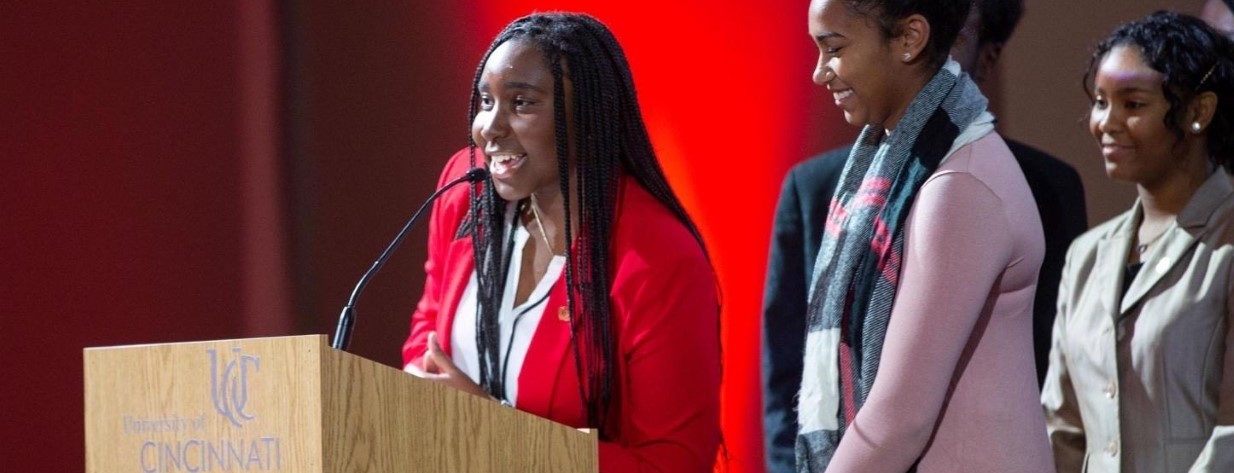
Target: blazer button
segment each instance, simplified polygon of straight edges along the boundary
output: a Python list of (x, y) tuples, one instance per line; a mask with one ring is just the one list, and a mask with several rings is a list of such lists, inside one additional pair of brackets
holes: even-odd
[(1108, 382), (1103, 391), (1108, 399), (1114, 399), (1117, 394), (1117, 384), (1113, 381)]
[(1118, 452), (1118, 445), (1117, 440), (1111, 440), (1106, 446), (1104, 450), (1107, 455), (1111, 457), (1117, 456)]
[(1155, 267), (1156, 272), (1160, 275), (1164, 275), (1170, 268), (1171, 261), (1168, 257), (1164, 257), (1159, 261)]

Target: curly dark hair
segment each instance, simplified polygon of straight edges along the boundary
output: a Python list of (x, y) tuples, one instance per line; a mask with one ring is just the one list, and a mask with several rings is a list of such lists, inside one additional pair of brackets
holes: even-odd
[(1083, 87), (1090, 100), (1095, 100), (1091, 87), (1097, 67), (1112, 49), (1120, 46), (1135, 47), (1147, 65), (1165, 76), (1162, 86), (1163, 93), (1171, 106), (1164, 119), (1166, 127), (1175, 133), (1180, 143), (1184, 137), (1187, 106), (1197, 95), (1212, 91), (1217, 97), (1217, 107), (1207, 131), (1207, 145), (1210, 158), (1214, 164), (1225, 168), (1227, 172), (1234, 172), (1234, 43), (1198, 18), (1169, 11), (1158, 11), (1142, 19), (1121, 26), (1096, 47), (1084, 77)]
[[(537, 48), (548, 61), (553, 79), (555, 138), (561, 190), (565, 207), (565, 238), (574, 244), (566, 256), (565, 274), (572, 335), (571, 342), (580, 381), (580, 395), (587, 407), (588, 423), (605, 435), (604, 425), (614, 389), (615, 355), (610, 297), (610, 247), (621, 175), (634, 179), (679, 219), (708, 254), (700, 233), (668, 183), (654, 151), (641, 114), (628, 62), (617, 40), (606, 26), (588, 15), (568, 13), (537, 13), (514, 20), (495, 38), (476, 70), (469, 111), (469, 124), (475, 119), (479, 104), (478, 85), (485, 66), (494, 49), (509, 41), (520, 41)], [(474, 222), (471, 226), (478, 277), (477, 338), (482, 387), (497, 398), (505, 399), (504, 375), (501, 371), (498, 314), (509, 262), (503, 256), (505, 208), (510, 204), (498, 196), (490, 179), (479, 191), (473, 188), (472, 203)], [(572, 235), (571, 195), (577, 195), (579, 236)], [(568, 76), (572, 84), (573, 109), (567, 115), (563, 76)], [(473, 165), (478, 165), (475, 140), (468, 133)], [(570, 189), (571, 164), (577, 189)]]
[(896, 27), (896, 22), (914, 14), (921, 14), (929, 23), (931, 32), (924, 54), (930, 67), (937, 70), (944, 64), (950, 54), (950, 50), (966, 20), (972, 4), (972, 0), (846, 0), (847, 7), (859, 16), (872, 18), (877, 21), (884, 38), (892, 38), (900, 34)]

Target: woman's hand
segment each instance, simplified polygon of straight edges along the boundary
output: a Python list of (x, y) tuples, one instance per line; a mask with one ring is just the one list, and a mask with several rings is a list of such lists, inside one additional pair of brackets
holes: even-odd
[(414, 375), (440, 383), (468, 393), (492, 399), (479, 385), (474, 382), (453, 363), (451, 359), (439, 346), (435, 332), (430, 332), (428, 336), (428, 349), (423, 358), (423, 370), (413, 364), (407, 366), (406, 371)]

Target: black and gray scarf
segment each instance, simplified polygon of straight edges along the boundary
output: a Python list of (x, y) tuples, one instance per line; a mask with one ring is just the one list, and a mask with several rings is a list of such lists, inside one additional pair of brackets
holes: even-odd
[(840, 187), (831, 203), (821, 248), (815, 265), (807, 315), (807, 335), (802, 388), (800, 393), (798, 417), (800, 429), (796, 445), (798, 472), (821, 472), (825, 470), (847, 428), (864, 402), (874, 382), (897, 288), (901, 264), (905, 222), (919, 189), (951, 151), (992, 131), (985, 97), (954, 61), (949, 61), (916, 96), (893, 132), (887, 135), (881, 127), (865, 126), (841, 175)]

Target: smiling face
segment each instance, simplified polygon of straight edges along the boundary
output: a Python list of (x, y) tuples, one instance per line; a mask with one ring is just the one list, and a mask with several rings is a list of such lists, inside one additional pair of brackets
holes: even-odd
[(904, 78), (907, 73), (904, 62), (892, 48), (874, 19), (858, 15), (847, 6), (845, 0), (813, 0), (810, 6), (808, 20), (809, 32), (819, 49), (819, 59), (813, 77), (815, 83), (826, 87), (833, 95), (836, 105), (842, 109), (848, 123), (859, 126), (872, 125), (893, 128), (905, 111), (912, 97), (906, 97)]
[(1164, 75), (1145, 63), (1139, 50), (1133, 46), (1115, 46), (1102, 58), (1094, 75), (1093, 102), (1089, 119), (1090, 130), (1101, 148), (1107, 174), (1110, 178), (1146, 185), (1162, 179), (1179, 166), (1181, 158), (1174, 156), (1178, 136), (1166, 126), (1165, 119), (1170, 109), (1170, 104), (1163, 91)]
[(472, 127), (473, 140), (484, 155), (498, 195), (508, 201), (522, 200), (532, 194), (560, 193), (554, 117), (553, 77), (547, 61), (542, 52), (531, 44), (516, 39), (502, 44), (492, 51), (483, 69), (477, 86), (478, 108)]

